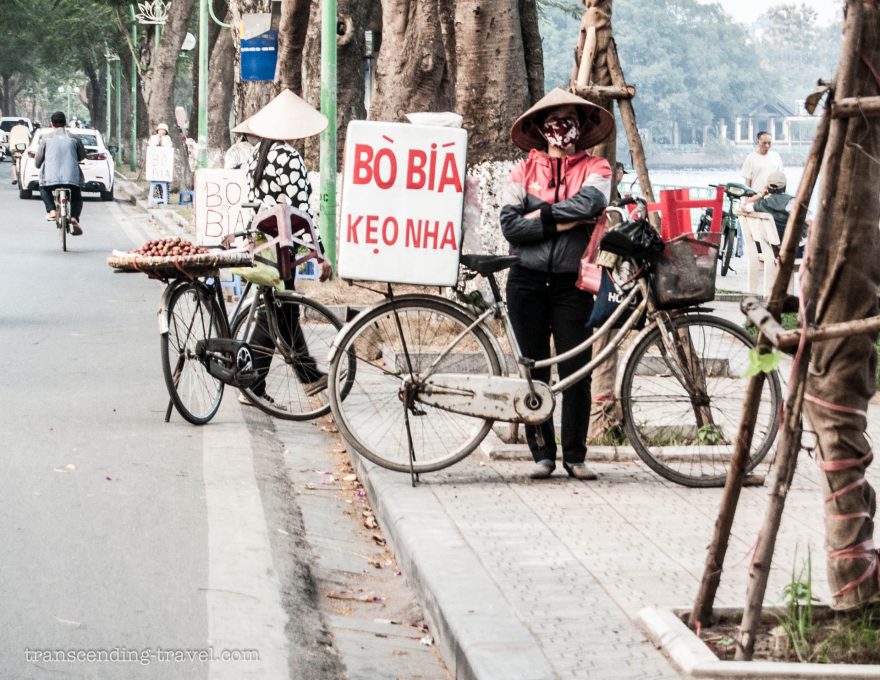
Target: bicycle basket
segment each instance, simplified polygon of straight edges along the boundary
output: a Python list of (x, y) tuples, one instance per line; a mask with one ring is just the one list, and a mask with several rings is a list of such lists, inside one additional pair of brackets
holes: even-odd
[(703, 238), (696, 238), (690, 235), (681, 235), (666, 242), (665, 250), (655, 263), (653, 282), (654, 295), (657, 306), (662, 309), (672, 309), (690, 306), (710, 301), (715, 297), (716, 264), (719, 246), (719, 234), (708, 234)]

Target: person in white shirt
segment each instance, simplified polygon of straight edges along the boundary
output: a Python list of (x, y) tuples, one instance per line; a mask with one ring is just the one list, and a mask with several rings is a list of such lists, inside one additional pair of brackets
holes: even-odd
[(771, 149), (772, 142), (770, 134), (765, 131), (760, 131), (757, 136), (757, 148), (746, 157), (741, 169), (741, 174), (745, 181), (745, 184), (760, 193), (766, 189), (768, 179), (771, 173), (783, 173), (784, 169), (781, 156)]

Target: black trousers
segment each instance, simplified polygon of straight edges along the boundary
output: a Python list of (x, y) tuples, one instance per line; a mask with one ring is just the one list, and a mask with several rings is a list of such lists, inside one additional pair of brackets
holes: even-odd
[(47, 213), (56, 209), (53, 194), (53, 190), (57, 188), (66, 188), (70, 190), (71, 212), (71, 216), (79, 220), (83, 206), (83, 200), (80, 186), (74, 185), (64, 185), (44, 186), (40, 185), (39, 189), (41, 198), (43, 200)]
[[(293, 348), (295, 356), (292, 366), (299, 380), (304, 384), (312, 383), (324, 375), (319, 369), (315, 360), (311, 355), (299, 322), (300, 312), (299, 305), (284, 304), (280, 309), (276, 308), (276, 318), (282, 340)], [(273, 357), (274, 341), (269, 329), (265, 312), (258, 312), (250, 344), (254, 350), (254, 366), (261, 377), (268, 373)], [(252, 388), (253, 392), (258, 395), (264, 394), (266, 388), (265, 379), (261, 378)], [(294, 279), (285, 282), (285, 289), (294, 290)]]
[[(592, 332), (585, 326), (593, 305), (593, 296), (576, 288), (577, 273), (552, 274), (514, 266), (509, 273), (506, 292), (509, 311), (517, 341), (524, 356), (536, 360), (550, 357), (550, 341), (552, 336), (556, 354), (561, 354), (586, 340)], [(562, 458), (564, 465), (583, 463), (585, 459), (590, 407), (590, 377), (586, 376), (562, 393), (561, 434)], [(553, 418), (538, 426), (543, 434), (544, 448), (538, 445), (535, 426), (525, 426), (526, 439), (535, 462), (545, 459), (555, 460), (557, 448)], [(559, 377), (563, 379), (588, 363), (592, 351), (587, 351), (558, 365)], [(537, 379), (549, 383), (551, 368), (533, 370), (533, 376)]]

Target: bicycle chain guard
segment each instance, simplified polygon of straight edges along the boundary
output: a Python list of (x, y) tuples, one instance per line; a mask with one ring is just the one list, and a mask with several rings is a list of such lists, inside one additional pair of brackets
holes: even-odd
[(254, 367), (253, 353), (248, 343), (239, 340), (224, 338), (199, 339), (196, 344), (195, 353), (200, 362), (205, 366), (209, 374), (224, 383), (240, 389), (246, 389), (252, 387), (259, 379), (259, 374)]

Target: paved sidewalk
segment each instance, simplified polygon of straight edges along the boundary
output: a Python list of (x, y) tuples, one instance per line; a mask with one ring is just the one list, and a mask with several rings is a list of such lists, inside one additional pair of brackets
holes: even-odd
[[(690, 606), (697, 592), (722, 493), (722, 489), (690, 489), (667, 482), (638, 461), (591, 463), (601, 477), (595, 482), (570, 481), (559, 468), (549, 482), (525, 479), (530, 462), (493, 459), (478, 450), (468, 459), (443, 472), (426, 475), (414, 489), (407, 475), (389, 472), (354, 456), (383, 530), (425, 610), (452, 673), (459, 678), (678, 678), (678, 674), (665, 657), (649, 643), (633, 622), (644, 606)], [(799, 571), (808, 553), (813, 556), (813, 591), (826, 603), (830, 598), (824, 564), (822, 504), (817, 467), (802, 453), (783, 519), (767, 593), (767, 604), (776, 603), (794, 567)], [(742, 606), (745, 601), (748, 560), (766, 511), (768, 486), (743, 489), (716, 604), (720, 606)], [(742, 322), (736, 302), (715, 304), (717, 314)], [(869, 425), (874, 441), (880, 440), (879, 404), (872, 404)], [(737, 290), (744, 275), (719, 279), (719, 287)], [(870, 483), (880, 488), (880, 465), (869, 468)]]

